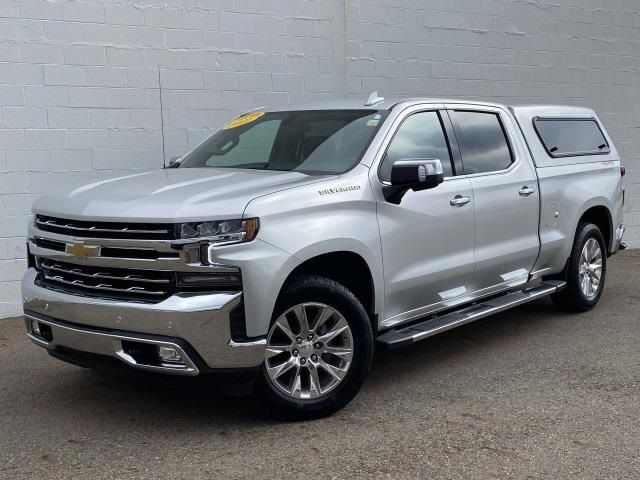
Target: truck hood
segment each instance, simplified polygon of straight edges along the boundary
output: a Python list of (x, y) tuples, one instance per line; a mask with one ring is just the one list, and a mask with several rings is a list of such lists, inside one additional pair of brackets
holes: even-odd
[(247, 204), (254, 198), (279, 191), (325, 180), (329, 176), (311, 176), (296, 172), (283, 172), (262, 170), (198, 168), (179, 168), (138, 173), (104, 180), (74, 188), (61, 189), (39, 198), (33, 206), (34, 213), (72, 219), (90, 219), (106, 221), (161, 222), (192, 221), (237, 218), (241, 216)]

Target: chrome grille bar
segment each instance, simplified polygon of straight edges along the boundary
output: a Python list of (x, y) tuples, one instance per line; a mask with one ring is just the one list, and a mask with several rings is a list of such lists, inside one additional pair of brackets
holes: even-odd
[(149, 270), (138, 270), (98, 267), (54, 261), (44, 258), (36, 257), (36, 267), (40, 274), (40, 281), (45, 287), (62, 290), (69, 293), (124, 299), (146, 301), (158, 301), (169, 296), (175, 289), (175, 276), (172, 272)]
[(35, 223), (40, 230), (71, 235), (79, 235), (89, 238), (139, 238), (162, 239), (172, 239), (174, 236), (173, 226), (169, 224), (145, 224), (106, 222), (78, 221), (51, 217), (36, 214)]
[(74, 280), (72, 281), (66, 280), (61, 276), (50, 276), (45, 273), (43, 275), (45, 279), (67, 285), (101, 291), (114, 292), (120, 292), (118, 293), (126, 292), (139, 293), (147, 295), (164, 296), (166, 292), (160, 291), (154, 291), (146, 290), (141, 287), (129, 287), (124, 289), (114, 288), (107, 284), (102, 284), (94, 285), (86, 284), (80, 280)]
[(114, 233), (118, 233), (145, 234), (166, 233), (170, 232), (166, 229), (149, 230), (133, 229), (126, 227), (115, 229), (102, 228), (94, 226), (88, 227), (79, 227), (66, 223), (62, 224), (52, 221), (53, 220), (42, 221), (38, 219), (36, 222), (38, 226), (52, 226), (76, 231), (87, 232)]
[(59, 264), (51, 264), (48, 262), (40, 260), (40, 266), (45, 270), (89, 278), (107, 280), (133, 281), (146, 283), (163, 284), (168, 284), (170, 283), (169, 279), (156, 279), (144, 278), (143, 276), (135, 274), (129, 274), (121, 276), (117, 276), (101, 272), (91, 273), (84, 273), (81, 268), (74, 266), (64, 267)]

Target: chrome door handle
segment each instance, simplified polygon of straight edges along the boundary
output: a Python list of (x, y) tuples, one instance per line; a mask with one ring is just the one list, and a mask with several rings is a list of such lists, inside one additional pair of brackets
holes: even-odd
[(470, 202), (471, 202), (471, 198), (465, 196), (457, 195), (452, 199), (450, 201), (450, 205), (453, 206), (457, 207), (461, 207)]
[(519, 191), (519, 195), (525, 197), (527, 197), (535, 193), (535, 189), (532, 188), (527, 186), (523, 186)]

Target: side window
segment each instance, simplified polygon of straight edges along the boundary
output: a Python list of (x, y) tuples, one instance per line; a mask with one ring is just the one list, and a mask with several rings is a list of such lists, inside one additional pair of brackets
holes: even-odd
[(599, 126), (594, 119), (574, 119), (534, 118), (534, 125), (545, 148), (550, 156), (555, 157), (602, 154), (606, 154), (610, 152), (609, 146)]
[(451, 115), (456, 130), (456, 134), (462, 157), (465, 173), (469, 174), (499, 171), (508, 168), (513, 161), (512, 154), (501, 122), (498, 115), (493, 113), (468, 111), (451, 111)]
[(397, 160), (416, 159), (441, 159), (445, 176), (452, 176), (453, 172), (449, 148), (438, 112), (429, 111), (416, 113), (410, 116), (401, 124), (392, 140), (382, 161), (380, 172), (380, 178), (384, 181), (389, 181), (391, 176), (391, 167)]

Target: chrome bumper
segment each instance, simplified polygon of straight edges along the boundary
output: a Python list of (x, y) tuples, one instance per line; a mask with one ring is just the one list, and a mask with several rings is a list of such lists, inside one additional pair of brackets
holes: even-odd
[[(88, 353), (114, 357), (119, 359), (129, 366), (143, 370), (161, 373), (168, 373), (193, 376), (198, 375), (199, 370), (193, 360), (180, 345), (174, 342), (113, 333), (102, 332), (62, 323), (50, 318), (30, 313), (25, 313), (27, 336), (36, 344), (54, 352), (60, 347)], [(126, 346), (128, 342), (153, 346), (157, 348), (164, 347), (171, 348), (180, 355), (182, 360), (181, 364), (156, 363), (144, 362), (129, 353)], [(50, 328), (51, 338), (47, 340), (33, 331), (33, 322), (38, 322), (40, 329), (45, 325)]]
[[(229, 317), (230, 311), (241, 303), (241, 293), (220, 293), (199, 295), (178, 294), (159, 303), (151, 304), (106, 300), (72, 295), (35, 286), (36, 270), (30, 267), (22, 281), (23, 306), (28, 318), (32, 315), (51, 327), (53, 340), (48, 342), (27, 331), (34, 343), (50, 350), (62, 347), (90, 353), (112, 356), (135, 368), (165, 373), (195, 375), (199, 374), (196, 362), (182, 346), (183, 341), (201, 358), (207, 368), (218, 369), (244, 368), (259, 366), (263, 361), (266, 342), (263, 338), (250, 342), (236, 343), (231, 339)], [(122, 340), (178, 347), (186, 359), (184, 367), (146, 365), (128, 357), (122, 346)]]

